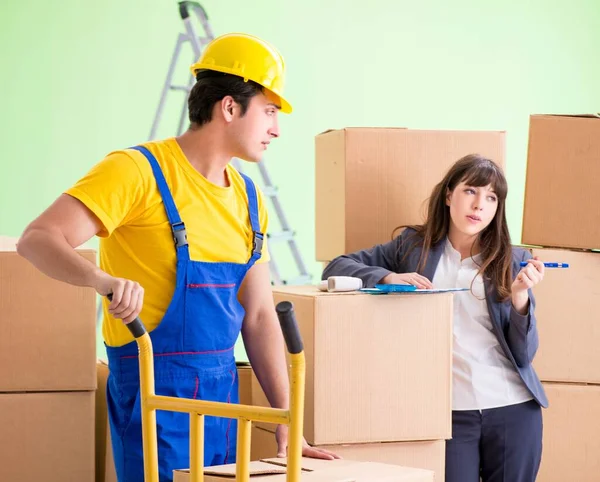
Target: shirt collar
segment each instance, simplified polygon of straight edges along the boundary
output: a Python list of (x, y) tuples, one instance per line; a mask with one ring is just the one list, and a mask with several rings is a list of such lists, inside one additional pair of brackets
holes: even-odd
[(444, 253), (448, 256), (454, 261), (458, 264), (472, 265), (472, 266), (477, 268), (481, 265), (482, 259), (481, 252), (471, 257), (461, 260), (461, 256), (459, 252), (454, 248), (446, 236), (444, 248)]

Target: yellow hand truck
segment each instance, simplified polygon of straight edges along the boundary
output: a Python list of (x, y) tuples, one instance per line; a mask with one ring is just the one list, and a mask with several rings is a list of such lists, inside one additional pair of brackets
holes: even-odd
[(249, 482), (251, 431), (251, 423), (256, 421), (289, 425), (288, 445), (287, 482), (300, 482), (302, 451), (304, 407), (305, 373), (305, 361), (302, 341), (291, 301), (282, 301), (276, 305), (276, 311), (291, 360), (290, 389), (290, 409), (280, 409), (155, 395), (153, 349), (150, 337), (145, 327), (138, 317), (127, 325), (138, 345), (139, 357), (141, 412), (145, 482), (159, 482), (156, 410), (186, 412), (190, 414), (190, 482), (204, 482), (204, 415), (238, 419), (236, 478), (236, 482)]

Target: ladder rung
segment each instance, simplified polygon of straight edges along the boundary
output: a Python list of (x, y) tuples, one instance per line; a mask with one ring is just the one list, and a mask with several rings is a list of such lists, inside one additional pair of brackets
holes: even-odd
[(268, 197), (274, 197), (277, 195), (278, 191), (277, 187), (271, 186), (267, 187), (266, 186), (263, 190), (264, 195)]
[(294, 286), (295, 285), (303, 285), (311, 282), (313, 278), (309, 275), (302, 275), (295, 278), (293, 278), (289, 280), (283, 280), (283, 284), (288, 285)]
[(267, 236), (269, 242), (276, 241), (289, 241), (293, 239), (295, 234), (294, 231), (282, 231), (278, 233), (268, 233)]
[(170, 85), (170, 89), (173, 90), (179, 91), (190, 92), (191, 90), (191, 86), (174, 85)]

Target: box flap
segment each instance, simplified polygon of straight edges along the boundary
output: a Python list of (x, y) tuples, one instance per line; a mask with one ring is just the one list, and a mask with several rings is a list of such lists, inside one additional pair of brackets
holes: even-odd
[(272, 287), (272, 291), (275, 293), (288, 293), (293, 295), (304, 296), (349, 296), (364, 295), (364, 293), (358, 291), (342, 292), (332, 292), (322, 291), (315, 285), (280, 285)]
[(600, 118), (600, 113), (591, 113), (587, 114), (533, 114), (532, 117), (541, 117), (545, 116), (550, 117), (567, 117), (588, 118)]
[[(311, 472), (316, 470), (329, 469), (355, 464), (358, 462), (351, 460), (340, 459), (328, 460), (304, 457), (303, 456), (301, 466), (303, 471)], [(260, 459), (264, 462), (284, 467), (287, 467), (287, 457), (278, 457), (276, 458)]]
[[(303, 474), (303, 480), (326, 481), (353, 481), (357, 482), (364, 481), (386, 480), (418, 482), (433, 481), (433, 471), (389, 464), (341, 459), (327, 460), (302, 457), (302, 470), (310, 474)], [(287, 465), (287, 458), (268, 458), (261, 461), (283, 466)]]
[(434, 472), (429, 470), (404, 467), (395, 465), (371, 462), (361, 462), (345, 466), (319, 470), (303, 476), (303, 480), (317, 482), (349, 480), (356, 482), (399, 482), (403, 481), (408, 482), (434, 482)]
[[(285, 474), (287, 470), (283, 467), (259, 461), (251, 461), (249, 466), (250, 470), (250, 475), (268, 475)], [(236, 474), (236, 464), (228, 464), (226, 465), (215, 466), (209, 467), (205, 467), (204, 470), (205, 475), (220, 476), (230, 478), (235, 478)], [(181, 469), (176, 472), (190, 473), (190, 469)]]
[(397, 126), (372, 126), (368, 127), (352, 126), (348, 126), (350, 127), (345, 127), (344, 130), (408, 130), (408, 128), (407, 127)]
[(379, 130), (383, 129), (388, 130), (392, 129), (395, 130), (407, 130), (407, 127), (388, 127), (382, 126), (378, 127), (347, 127), (335, 129), (328, 129), (317, 134), (319, 136), (327, 134), (333, 132), (345, 131), (356, 130)]
[(317, 136), (324, 135), (333, 132), (339, 131), (341, 129), (328, 129), (326, 130), (321, 132), (317, 134)]

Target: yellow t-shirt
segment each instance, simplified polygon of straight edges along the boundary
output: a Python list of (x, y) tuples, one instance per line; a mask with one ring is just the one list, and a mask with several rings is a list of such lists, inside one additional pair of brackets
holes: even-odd
[[(158, 326), (172, 298), (176, 277), (176, 253), (170, 225), (150, 164), (142, 153), (130, 149), (113, 152), (95, 166), (66, 193), (78, 199), (90, 209), (101, 221), (99, 267), (110, 275), (140, 282), (145, 291), (143, 308), (140, 317), (149, 331)], [(144, 144), (156, 158), (162, 170), (182, 220), (186, 226), (190, 258), (197, 261), (246, 263), (251, 256), (252, 236), (245, 183), (241, 175), (230, 165), (226, 167), (230, 186), (222, 187), (211, 183), (190, 164), (174, 137), (164, 140)], [(103, 337), (108, 346), (122, 346), (134, 339), (121, 320), (113, 318), (107, 311), (108, 302), (104, 300)], [(260, 231), (266, 234), (260, 263), (269, 261), (266, 240), (268, 217), (263, 195), (257, 185)]]

